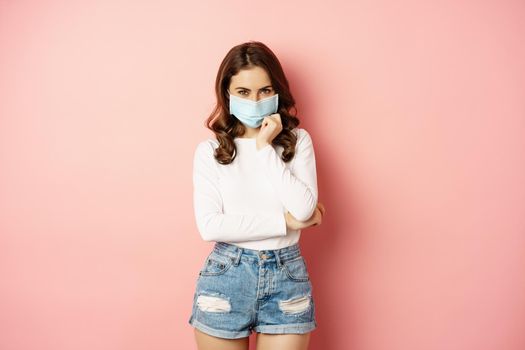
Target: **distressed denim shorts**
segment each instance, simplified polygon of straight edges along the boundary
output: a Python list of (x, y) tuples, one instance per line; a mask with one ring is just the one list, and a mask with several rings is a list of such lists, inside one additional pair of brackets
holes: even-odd
[(312, 295), (312, 287), (305, 260), (300, 251), (299, 243), (284, 248), (273, 250), (257, 250), (242, 248), (226, 242), (216, 242), (211, 252), (207, 257), (197, 277), (191, 316), (188, 321), (190, 325), (206, 333), (217, 337), (234, 339), (248, 336), (254, 331), (260, 333), (283, 334), (289, 333), (302, 334), (312, 331), (317, 327), (314, 302)]

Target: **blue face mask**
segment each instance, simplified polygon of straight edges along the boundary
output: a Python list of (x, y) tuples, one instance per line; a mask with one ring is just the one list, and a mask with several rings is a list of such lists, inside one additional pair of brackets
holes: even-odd
[(266, 116), (276, 113), (278, 109), (278, 93), (267, 98), (259, 100), (257, 102), (229, 94), (229, 104), (230, 114), (232, 114), (244, 124), (249, 127), (254, 128), (259, 127)]

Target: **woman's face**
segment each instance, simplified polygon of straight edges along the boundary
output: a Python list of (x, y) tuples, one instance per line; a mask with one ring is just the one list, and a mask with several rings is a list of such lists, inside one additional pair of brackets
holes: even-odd
[(265, 70), (261, 67), (255, 66), (255, 67), (240, 70), (239, 73), (231, 77), (229, 89), (230, 94), (243, 98), (255, 101), (269, 97), (275, 94), (275, 92), (271, 84), (270, 78)]

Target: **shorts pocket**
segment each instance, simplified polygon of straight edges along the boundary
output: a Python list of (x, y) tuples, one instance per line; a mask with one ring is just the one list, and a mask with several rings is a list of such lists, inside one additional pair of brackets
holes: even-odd
[(298, 256), (300, 257), (284, 262), (283, 267), (285, 274), (287, 278), (293, 281), (298, 281), (300, 282), (309, 281), (309, 276), (305, 260), (303, 256)]
[(217, 252), (213, 252), (208, 255), (204, 264), (199, 273), (200, 276), (215, 276), (224, 274), (231, 266), (233, 261), (230, 257), (225, 256), (215, 253)]

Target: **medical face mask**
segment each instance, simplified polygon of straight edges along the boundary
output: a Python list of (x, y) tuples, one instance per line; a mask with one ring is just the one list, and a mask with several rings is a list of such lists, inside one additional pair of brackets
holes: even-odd
[(257, 102), (229, 94), (229, 104), (230, 114), (232, 114), (244, 124), (249, 127), (254, 128), (259, 127), (266, 116), (276, 113), (278, 109), (278, 93), (267, 98), (259, 100)]

